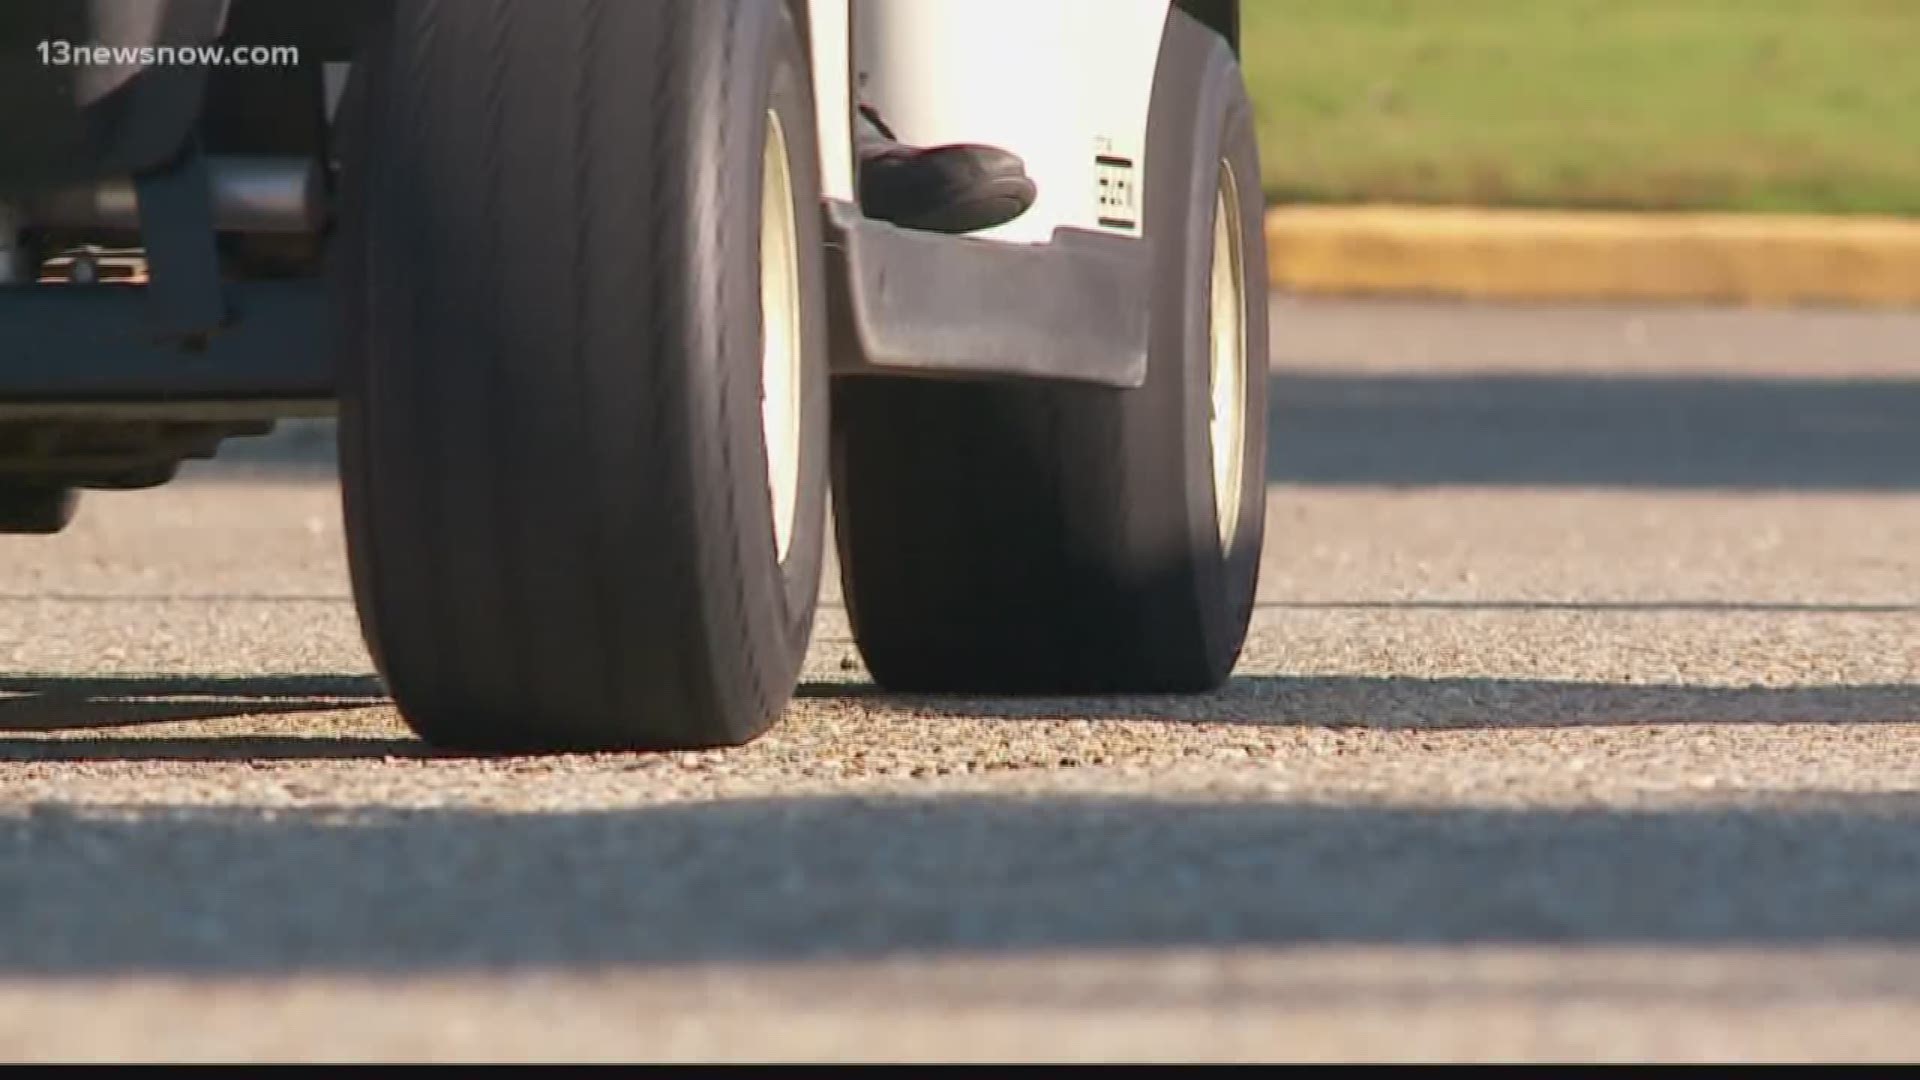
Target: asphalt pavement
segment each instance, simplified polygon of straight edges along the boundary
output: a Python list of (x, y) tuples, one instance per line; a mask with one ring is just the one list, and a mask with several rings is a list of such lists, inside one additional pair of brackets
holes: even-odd
[(979, 700), (885, 695), (865, 682), (831, 575), (802, 691), (777, 731), (747, 749), (699, 754), (473, 758), (431, 753), (400, 725), (371, 672), (349, 601), (326, 425), (298, 424), (150, 492), (92, 495), (65, 536), (0, 538), (0, 1052), (6, 1060), (1143, 1059), (1911, 1059), (1920, 1056), (1920, 314), (1277, 301), (1267, 546), (1253, 631), (1234, 682), (1202, 697)]

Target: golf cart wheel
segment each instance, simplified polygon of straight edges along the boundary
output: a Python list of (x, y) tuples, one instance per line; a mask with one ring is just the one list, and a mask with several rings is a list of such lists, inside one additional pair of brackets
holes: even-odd
[(792, 693), (810, 632), (824, 543), (827, 399), (816, 139), (806, 57), (787, 5), (769, 0), (667, 0), (608, 4), (576, 0), (400, 1), (366, 46), (343, 104), (342, 234), (337, 267), (342, 335), (341, 472), (350, 564), (366, 642), (402, 714), (422, 736), (441, 745), (488, 750), (706, 747), (744, 743), (770, 727)]
[(1146, 384), (1132, 391), (1062, 385), (849, 379), (834, 386), (834, 492), (837, 538), (850, 619), (867, 665), (880, 684), (899, 690), (1050, 693), (1200, 691), (1221, 685), (1237, 660), (1250, 618), (1263, 533), (1267, 368), (1266, 273), (1260, 176), (1250, 107), (1237, 64), (1225, 40), (1178, 11), (1170, 13), (1156, 70), (1147, 140), (1144, 233), (1155, 245), (1150, 350)]

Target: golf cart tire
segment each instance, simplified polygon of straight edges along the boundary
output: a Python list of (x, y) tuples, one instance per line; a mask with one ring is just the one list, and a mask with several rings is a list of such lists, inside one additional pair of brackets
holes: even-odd
[[(341, 337), (341, 472), (350, 567), (366, 643), (403, 717), (429, 742), (452, 748), (498, 751), (701, 748), (745, 743), (770, 728), (791, 697), (810, 634), (825, 539), (827, 385), (816, 134), (806, 53), (787, 5), (765, 0), (671, 0), (602, 4), (573, 0), (465, 0), (437, 5), (401, 0), (365, 43), (343, 104), (342, 240), (335, 269)], [(790, 531), (777, 537), (762, 412), (762, 197), (771, 145), (784, 146), (794, 230), (790, 336), (798, 345), (797, 463)]]
[[(1155, 245), (1146, 384), (1134, 390), (1010, 381), (970, 382), (861, 377), (837, 380), (834, 389), (834, 517), (849, 618), (867, 666), (881, 686), (906, 692), (1107, 693), (1204, 691), (1224, 683), (1243, 645), (1253, 604), (1263, 534), (1268, 340), (1263, 208), (1251, 107), (1232, 51), (1224, 38), (1177, 10), (1170, 13), (1156, 69), (1147, 139), (1144, 235)], [(1210, 289), (1216, 216), (1233, 221), (1240, 251), (1242, 453), (1227, 527), (1217, 509), (1211, 436)]]

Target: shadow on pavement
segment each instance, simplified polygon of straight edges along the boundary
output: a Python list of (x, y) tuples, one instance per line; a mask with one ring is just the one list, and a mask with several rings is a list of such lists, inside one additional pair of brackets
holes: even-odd
[(803, 697), (860, 697), (882, 706), (891, 703), (920, 715), (1046, 720), (1070, 717), (1101, 720), (1382, 729), (1514, 730), (1661, 724), (1920, 723), (1920, 685), (1737, 687), (1487, 678), (1304, 676), (1239, 676), (1214, 694), (1185, 696), (964, 697), (892, 694), (871, 685), (808, 684), (799, 689)]
[[(1813, 793), (1780, 807), (1620, 810), (1337, 807), (1294, 803), (959, 795), (718, 801), (603, 812), (545, 814), (466, 810), (32, 808), (0, 817), (0, 976), (543, 970), (1076, 950), (1370, 944), (1720, 945), (1920, 944), (1920, 795), (1859, 796)], [(1920, 993), (1910, 972), (1892, 992)]]
[[(1388, 486), (1507, 485), (1803, 491), (1903, 491), (1920, 489), (1920, 380), (1803, 380), (1477, 373), (1344, 375), (1299, 369), (1271, 376), (1269, 478), (1278, 483)], [(214, 461), (188, 464), (182, 476), (203, 481), (273, 478), (331, 481), (336, 475), (331, 421), (288, 421), (272, 437), (229, 441)]]
[[(1621, 684), (1519, 679), (1328, 676), (1247, 676), (1206, 695), (999, 697), (894, 694), (868, 683), (808, 682), (797, 690), (798, 698), (858, 700), (873, 708), (895, 707), (920, 715), (1041, 721), (1064, 718), (1211, 725), (1244, 725), (1366, 729), (1507, 730), (1663, 724), (1920, 724), (1920, 685), (1747, 687)], [(296, 713), (326, 713), (392, 705), (373, 676), (155, 677), (0, 677), (0, 750), (0, 763), (165, 760), (193, 761), (460, 757), (409, 738), (235, 735), (41, 738), (36, 733), (122, 727), (163, 722)]]
[(1359, 485), (1514, 485), (1822, 491), (1904, 491), (1920, 489), (1920, 380), (1767, 380), (1479, 374), (1443, 375), (1341, 375), (1302, 371), (1276, 374), (1271, 379), (1269, 478), (1276, 483)]
[[(135, 676), (78, 676), (58, 675), (0, 676), (0, 733), (97, 728), (263, 714), (330, 712), (389, 704), (379, 680), (371, 676), (320, 675), (212, 676), (158, 674)], [(203, 740), (201, 752), (166, 755), (193, 758), (283, 757), (259, 742), (247, 749), (241, 740)], [(0, 761), (65, 757), (56, 744), (0, 738)], [(139, 756), (154, 753), (153, 740), (81, 740), (75, 745), (98, 758), (116, 757), (105, 749), (123, 741)], [(318, 740), (284, 739), (290, 750), (299, 750)], [(49, 747), (50, 754), (34, 753), (35, 746)]]

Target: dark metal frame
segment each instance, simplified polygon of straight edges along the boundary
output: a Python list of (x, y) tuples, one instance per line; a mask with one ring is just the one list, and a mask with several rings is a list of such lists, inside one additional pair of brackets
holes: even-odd
[[(0, 419), (109, 415), (247, 418), (306, 415), (331, 408), (334, 393), (331, 317), (321, 276), (225, 281), (201, 134), (190, 133), (158, 163), (133, 174), (149, 280), (144, 288), (109, 283), (0, 285)], [(223, 32), (235, 44), (298, 44), (309, 61), (344, 59), (369, 22), (384, 15), (390, 0), (331, 0), (324, 4), (290, 4), (280, 0), (159, 0), (163, 39), (200, 40)], [(159, 83), (160, 71), (146, 73), (167, 109), (133, 110), (141, 116), (203, 115), (210, 86), (199, 78), (190, 86)], [(24, 0), (17, 27), (61, 27), (79, 16), (62, 0)], [(175, 124), (155, 126), (177, 140)]]
[(333, 398), (331, 329), (323, 282), (318, 278), (223, 283), (205, 160), (197, 144), (190, 144), (177, 161), (134, 178), (150, 280), (145, 288), (116, 285), (21, 285), (0, 289), (0, 402), (17, 407), (25, 403), (258, 401), (276, 402)]
[[(15, 414), (26, 404), (45, 404), (51, 414), (70, 404), (142, 402), (182, 405), (204, 402), (291, 402), (333, 399), (334, 391), (330, 314), (323, 286), (317, 279), (229, 283), (217, 295), (225, 317), (214, 324), (180, 321), (205, 306), (204, 286), (178, 285), (185, 298), (176, 304), (162, 303), (158, 277), (148, 290), (115, 285), (0, 288), (0, 400)], [(287, 410), (262, 408), (258, 416), (284, 415)], [(156, 328), (189, 326), (186, 334)]]

